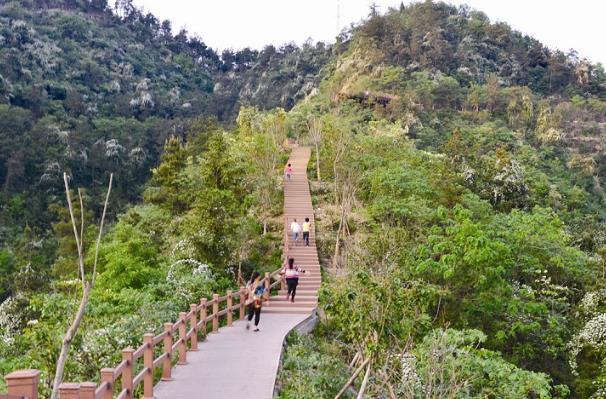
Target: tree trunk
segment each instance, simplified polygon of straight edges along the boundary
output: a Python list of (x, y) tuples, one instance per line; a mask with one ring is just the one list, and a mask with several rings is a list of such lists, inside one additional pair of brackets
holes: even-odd
[(341, 232), (343, 229), (344, 213), (344, 209), (342, 205), (341, 208), (341, 213), (339, 222), (339, 226), (337, 231), (333, 261), (333, 268), (336, 269), (338, 265), (338, 261), (340, 246), (340, 240)]
[(59, 386), (62, 382), (64, 371), (72, 341), (78, 330), (85, 313), (89, 298), (91, 287), (88, 282), (83, 289), (82, 296), (79, 307), (70, 326), (67, 331), (64, 337), (59, 357), (57, 363), (53, 384), (53, 388), (51, 396), (51, 399), (57, 399), (59, 391), (58, 390)]
[(263, 235), (266, 235), (268, 228), (268, 224), (266, 219), (264, 219), (263, 224)]
[(316, 161), (317, 177), (317, 181), (319, 182), (321, 181), (320, 168), (320, 158), (319, 145), (317, 144), (315, 144), (316, 154)]

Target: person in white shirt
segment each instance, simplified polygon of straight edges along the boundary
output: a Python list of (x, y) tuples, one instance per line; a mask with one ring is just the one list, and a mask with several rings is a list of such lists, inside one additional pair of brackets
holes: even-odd
[(292, 233), (293, 241), (296, 247), (298, 241), (298, 237), (301, 231), (301, 226), (297, 221), (295, 218), (294, 220), (291, 224), (290, 228)]

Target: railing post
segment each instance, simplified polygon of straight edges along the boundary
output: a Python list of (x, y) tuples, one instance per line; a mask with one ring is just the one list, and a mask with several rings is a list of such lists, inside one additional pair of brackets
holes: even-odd
[(267, 301), (269, 300), (269, 293), (271, 282), (270, 272), (266, 272), (264, 281), (265, 287), (264, 300)]
[(79, 391), (80, 385), (76, 383), (61, 383), (59, 387), (59, 398), (62, 399), (79, 399)]
[(134, 357), (134, 350), (131, 348), (127, 348), (122, 351), (122, 360), (126, 361), (126, 365), (123, 370), (121, 379), (122, 381), (122, 390), (127, 389), (126, 399), (133, 399), (134, 395), (133, 390), (133, 379), (134, 363), (133, 365)]
[(168, 381), (172, 380), (171, 374), (172, 366), (172, 353), (173, 337), (172, 339), (173, 330), (172, 323), (164, 323), (164, 330), (166, 334), (163, 341), (163, 352), (168, 355), (163, 362), (162, 381)]
[(246, 287), (242, 286), (241, 285), (239, 293), (240, 297), (239, 310), (239, 319), (242, 320), (245, 318), (245, 304), (246, 300), (245, 297), (245, 293)]
[(180, 322), (179, 327), (179, 338), (180, 342), (178, 347), (179, 353), (179, 357), (178, 364), (183, 365), (187, 363), (187, 354), (186, 356), (187, 348), (187, 341), (186, 337), (187, 331), (187, 317), (186, 319), (187, 313), (185, 312), (180, 312), (179, 315)]
[(227, 317), (227, 326), (232, 326), (233, 322), (233, 315), (232, 311), (233, 299), (232, 294), (233, 296), (232, 290), (228, 290), (227, 293), (227, 310), (228, 308)]
[(7, 385), (9, 395), (16, 396), (24, 396), (33, 399), (38, 399), (38, 390), (40, 371), (33, 369), (29, 369), (27, 370), (20, 370), (12, 372), (4, 376), (5, 381)]
[(283, 275), (281, 275), (280, 278), (280, 289), (282, 290), (286, 290), (286, 284), (285, 279)]
[(145, 348), (143, 354), (143, 365), (147, 370), (144, 377), (143, 381), (144, 387), (144, 391), (143, 395), (144, 399), (153, 399), (153, 374), (154, 368), (153, 364), (154, 358), (154, 346), (153, 342), (154, 338), (154, 334), (150, 333), (146, 333), (143, 337), (143, 341), (145, 345)]
[(95, 399), (95, 393), (97, 386), (95, 383), (91, 382), (84, 382), (80, 384), (80, 394), (79, 399)]
[(107, 383), (106, 388), (101, 397), (101, 399), (113, 399), (114, 381), (114, 368), (103, 368), (101, 371), (101, 379), (102, 383)]
[(191, 315), (190, 320), (190, 327), (193, 331), (191, 339), (191, 351), (198, 351), (198, 339), (197, 316), (197, 305), (195, 304), (191, 304), (190, 307), (190, 311)]
[(219, 318), (218, 314), (219, 310), (219, 300), (218, 302), (219, 295), (217, 294), (213, 294), (213, 317), (212, 330), (213, 334), (218, 332), (219, 324)]
[(80, 384), (80, 399), (95, 399), (95, 390), (97, 389), (97, 385), (93, 382), (88, 382), (88, 381)]
[(201, 306), (200, 313), (200, 319), (202, 323), (201, 326), (201, 330), (204, 335), (206, 335), (207, 331), (206, 323), (207, 313), (207, 299), (202, 297), (200, 305)]

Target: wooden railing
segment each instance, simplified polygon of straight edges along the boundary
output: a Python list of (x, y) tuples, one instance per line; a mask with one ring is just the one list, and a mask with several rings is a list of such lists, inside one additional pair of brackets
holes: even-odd
[[(177, 365), (187, 364), (187, 351), (198, 351), (198, 334), (206, 335), (210, 327), (210, 333), (218, 333), (221, 321), (225, 320), (226, 327), (232, 327), (235, 311), (238, 319), (245, 319), (245, 307), (251, 302), (246, 300), (246, 287), (241, 287), (235, 292), (228, 290), (225, 296), (214, 294), (212, 299), (202, 298), (199, 304), (191, 304), (188, 312), (181, 312), (176, 323), (165, 322), (162, 333), (155, 335), (151, 333), (143, 334), (143, 344), (136, 349), (128, 348), (122, 350), (122, 361), (113, 368), (104, 368), (100, 370), (100, 383), (87, 382), (77, 383), (61, 383), (59, 390), (59, 399), (134, 399), (135, 391), (142, 385), (143, 399), (153, 399), (154, 383), (154, 371), (162, 368), (161, 381), (171, 381), (173, 359), (177, 353)], [(38, 398), (39, 370), (19, 370), (4, 376), (8, 389), (8, 397), (35, 399)], [(276, 288), (285, 289), (285, 283), (280, 273), (282, 267), (271, 273), (264, 273), (263, 282), (266, 288), (264, 300), (268, 302), (271, 290)], [(284, 260), (288, 254), (288, 231), (287, 218), (284, 217)]]
[[(154, 370), (162, 368), (161, 381), (171, 381), (173, 357), (177, 353), (177, 364), (182, 365), (187, 363), (187, 351), (198, 351), (198, 333), (206, 334), (209, 327), (211, 333), (217, 333), (223, 316), (227, 327), (232, 327), (235, 311), (238, 319), (245, 319), (245, 308), (247, 304), (245, 287), (233, 293), (230, 289), (224, 297), (214, 293), (212, 299), (202, 298), (199, 304), (191, 304), (188, 312), (180, 312), (177, 322), (164, 324), (164, 331), (156, 335), (149, 333), (143, 335), (143, 344), (136, 349), (127, 348), (122, 351), (122, 361), (113, 368), (104, 368), (100, 371), (101, 381), (98, 385), (90, 382), (78, 383), (62, 383), (59, 389), (59, 399), (129, 399), (133, 399), (135, 390), (142, 385), (143, 399), (153, 399), (154, 383)], [(272, 273), (265, 273), (263, 280), (266, 290), (264, 300), (268, 302), (270, 290), (283, 284), (279, 269)], [(159, 346), (161, 354), (156, 357), (155, 353)]]

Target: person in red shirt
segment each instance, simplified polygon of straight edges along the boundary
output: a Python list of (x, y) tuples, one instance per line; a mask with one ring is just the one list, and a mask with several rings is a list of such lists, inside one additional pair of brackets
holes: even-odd
[(285, 173), (287, 180), (291, 181), (291, 178), (293, 171), (292, 167), (290, 163), (289, 162), (285, 168)]

